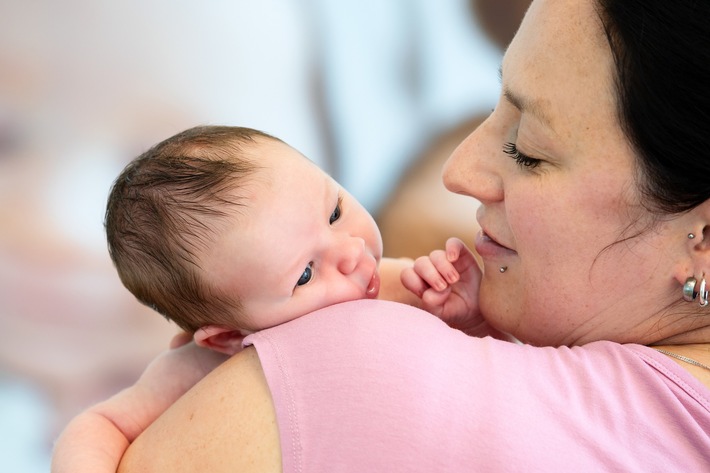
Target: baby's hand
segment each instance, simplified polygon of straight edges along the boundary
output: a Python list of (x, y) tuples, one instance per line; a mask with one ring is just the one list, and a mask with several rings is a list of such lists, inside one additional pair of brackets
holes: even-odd
[(423, 308), (437, 316), (451, 326), (466, 331), (470, 328), (480, 325), (482, 321), (478, 303), (478, 294), (482, 273), (470, 249), (459, 238), (449, 238), (446, 243), (446, 250), (434, 250), (430, 255), (417, 258), (412, 267), (404, 269), (401, 274), (401, 282), (410, 291), (421, 299)]

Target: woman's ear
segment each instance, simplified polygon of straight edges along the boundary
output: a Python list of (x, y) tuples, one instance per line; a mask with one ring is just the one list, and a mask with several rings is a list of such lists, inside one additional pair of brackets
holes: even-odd
[(194, 335), (195, 342), (198, 346), (210, 349), (217, 352), (225, 354), (230, 356), (235, 354), (242, 350), (242, 340), (248, 333), (240, 330), (218, 325), (208, 325), (198, 329)]
[(682, 231), (685, 235), (687, 259), (684, 264), (679, 265), (676, 278), (681, 284), (684, 284), (685, 279), (689, 277), (703, 278), (710, 277), (710, 199), (697, 206), (681, 218)]
[(687, 230), (690, 245), (695, 253), (703, 253), (702, 256), (707, 258), (707, 254), (710, 253), (710, 198), (694, 208), (687, 216), (692, 220)]

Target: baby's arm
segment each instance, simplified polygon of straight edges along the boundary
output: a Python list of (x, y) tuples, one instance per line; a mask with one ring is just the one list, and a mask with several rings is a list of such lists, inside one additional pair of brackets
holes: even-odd
[(406, 288), (403, 284), (401, 278), (402, 271), (413, 266), (414, 262), (411, 258), (382, 258), (379, 266), (380, 282), (380, 289), (378, 299), (403, 303), (417, 307), (422, 308), (422, 303), (420, 298)]
[(52, 473), (112, 473), (116, 471), (122, 456), (129, 444), (174, 402), (208, 373), (225, 360), (226, 356), (197, 346), (193, 343), (184, 344), (188, 334), (181, 334), (174, 338), (170, 349), (162, 354), (151, 363), (136, 383), (107, 400), (90, 408), (71, 421), (60, 436), (55, 445), (51, 469)]
[(479, 288), (482, 275), (481, 270), (471, 250), (459, 238), (449, 238), (446, 243), (446, 250), (434, 250), (430, 255), (417, 258), (413, 265), (401, 272), (401, 284), (418, 298), (420, 307), (434, 314), (451, 326), (472, 335), (487, 335), (491, 333), (480, 313), (478, 301)]

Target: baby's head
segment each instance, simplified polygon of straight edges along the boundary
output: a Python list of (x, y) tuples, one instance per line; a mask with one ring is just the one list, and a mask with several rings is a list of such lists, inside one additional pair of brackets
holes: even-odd
[[(125, 286), (143, 303), (152, 307), (187, 331), (198, 332), (195, 339), (223, 352), (233, 352), (239, 334), (277, 325), (325, 306), (349, 300), (377, 297), (379, 283), (377, 268), (382, 252), (381, 236), (374, 221), (367, 211), (329, 176), (294, 149), (274, 137), (255, 130), (233, 127), (196, 127), (167, 139), (132, 161), (117, 178), (109, 197), (105, 223), (110, 254)], [(217, 346), (219, 340), (228, 340), (226, 348)]]
[(247, 152), (259, 140), (279, 140), (264, 133), (246, 128), (224, 127), (196, 127), (178, 134), (158, 144), (131, 162), (116, 179), (109, 195), (105, 219), (109, 252), (124, 285), (142, 302), (172, 320), (183, 329), (192, 332), (205, 325), (232, 322), (240, 309), (240, 300), (236, 295), (224, 293), (206, 282), (199, 260), (217, 238), (220, 225), (235, 216), (248, 204), (240, 191), (259, 171), (258, 163)]

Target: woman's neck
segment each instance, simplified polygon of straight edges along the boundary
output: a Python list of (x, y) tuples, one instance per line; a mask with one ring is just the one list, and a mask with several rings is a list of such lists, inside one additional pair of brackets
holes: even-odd
[(710, 343), (697, 343), (692, 344), (655, 345), (651, 347), (663, 353), (669, 357), (710, 389)]

